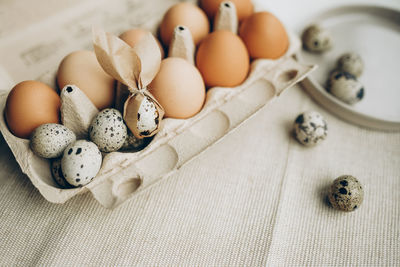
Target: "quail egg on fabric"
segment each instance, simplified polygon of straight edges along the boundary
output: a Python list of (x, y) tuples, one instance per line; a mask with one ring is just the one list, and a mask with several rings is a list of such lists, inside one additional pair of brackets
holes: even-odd
[(61, 164), (62, 172), (64, 177), (68, 183), (74, 186), (82, 186), (88, 184), (96, 176), (99, 171), (101, 167), (102, 161), (102, 156), (100, 151), (96, 145), (92, 142), (84, 140), (79, 140), (74, 143), (68, 146), (65, 150), (63, 156), (61, 160)]
[(344, 102), (350, 104), (354, 104), (358, 102), (363, 99), (365, 92), (363, 85), (357, 80), (355, 76), (347, 72), (343, 71), (334, 71), (331, 75), (328, 82), (328, 91), (333, 95)]
[(52, 160), (51, 165), (51, 171), (53, 179), (55, 180), (57, 184), (61, 186), (63, 188), (70, 188), (72, 187), (65, 179), (62, 172), (61, 163), (61, 158), (57, 158), (57, 159)]
[(30, 142), (30, 146), (33, 152), (37, 155), (44, 158), (55, 158), (61, 156), (66, 147), (72, 143), (75, 142), (76, 138), (75, 134), (69, 129), (63, 125), (54, 123), (50, 123), (41, 125), (34, 130), (31, 137)]
[(121, 148), (125, 141), (127, 134), (127, 128), (123, 121), (122, 115), (118, 110), (109, 108), (101, 111), (94, 117), (92, 122), (89, 128), (89, 134), (90, 140), (94, 142), (99, 148), (103, 152), (109, 152), (116, 151)]
[(337, 65), (338, 69), (352, 74), (353, 75), (357, 77), (360, 77), (362, 73), (364, 68), (364, 64), (362, 59), (360, 55), (356, 53), (352, 52), (354, 53), (346, 53), (341, 56), (338, 60)]
[(308, 146), (312, 146), (317, 144), (324, 140), (327, 136), (327, 124), (325, 120), (322, 115), (317, 112), (313, 111), (308, 111), (299, 115), (296, 119), (294, 125), (294, 133), (297, 140), (304, 145)]
[(339, 210), (346, 211), (352, 211), (358, 208), (363, 202), (364, 194), (362, 186), (358, 180), (354, 177), (350, 175), (343, 175), (334, 180), (330, 188), (328, 196), (330, 202), (334, 208)]
[(332, 45), (332, 39), (330, 34), (327, 30), (323, 28), (318, 25), (312, 25), (309, 27), (303, 32), (302, 37), (303, 47), (307, 50), (311, 52), (315, 52), (319, 53), (324, 52), (330, 49)]

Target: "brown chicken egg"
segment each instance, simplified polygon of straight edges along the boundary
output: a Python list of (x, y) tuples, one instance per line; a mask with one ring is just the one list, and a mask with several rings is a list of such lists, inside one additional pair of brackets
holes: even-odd
[[(138, 43), (143, 36), (147, 33), (150, 32), (144, 29), (136, 28), (137, 29), (133, 29), (126, 31), (119, 36), (120, 38), (132, 47), (137, 43)], [(161, 56), (161, 58), (164, 58), (164, 50), (159, 41), (155, 38), (160, 48)]]
[(159, 72), (148, 87), (150, 91), (156, 99), (162, 106), (164, 108), (166, 117), (185, 119), (193, 116), (201, 110), (205, 100), (205, 86), (201, 75), (195, 66), (194, 66), (184, 59), (175, 57), (173, 57), (162, 60)]
[(286, 30), (280, 21), (274, 15), (269, 12), (257, 12), (252, 15), (243, 21), (239, 33), (245, 44), (249, 52), (251, 58), (255, 59), (259, 58), (276, 59), (284, 55), (288, 48), (289, 44), (289, 39)]
[(202, 9), (195, 5), (191, 3), (184, 2), (175, 5), (170, 8), (164, 16), (161, 23), (160, 28), (160, 34), (162, 41), (164, 45), (168, 46), (171, 40), (175, 26), (182, 25), (188, 27), (192, 35), (195, 45), (197, 45), (209, 32), (210, 27), (209, 22), (206, 15)]
[[(250, 0), (229, 0), (235, 5), (237, 13), (238, 19), (240, 21), (250, 16), (253, 12), (254, 7)], [(222, 2), (226, 0), (201, 0), (200, 3), (201, 8), (204, 10), (207, 15), (208, 15), (209, 19), (213, 21), (221, 3)]]
[(69, 84), (75, 85), (81, 89), (99, 110), (113, 106), (115, 93), (114, 84), (114, 79), (104, 71), (98, 62), (94, 52), (85, 50), (73, 52), (66, 56), (62, 61), (58, 69), (57, 78), (58, 85), (60, 89)]
[(249, 71), (249, 55), (245, 45), (239, 37), (230, 31), (223, 30), (219, 30), (210, 34), (203, 40), (198, 49), (196, 56), (196, 65), (200, 71), (207, 86), (210, 87), (218, 86), (227, 87), (233, 87), (242, 83), (245, 79)]
[(16, 136), (22, 138), (29, 138), (34, 129), (43, 124), (50, 123), (59, 123), (59, 118), (60, 106), (61, 104), (59, 95), (50, 87), (42, 82), (29, 80), (31, 81), (24, 81), (17, 84), (10, 92), (7, 98), (5, 110), (5, 118), (10, 131)]

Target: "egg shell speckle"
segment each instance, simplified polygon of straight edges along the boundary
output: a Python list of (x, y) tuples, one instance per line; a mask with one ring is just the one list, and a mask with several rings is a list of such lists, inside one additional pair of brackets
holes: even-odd
[(147, 97), (145, 97), (142, 102), (139, 108), (138, 112), (138, 116), (137, 127), (141, 135), (147, 135), (156, 129), (158, 125), (159, 115), (156, 107), (154, 103)]
[(324, 140), (327, 136), (327, 124), (325, 120), (322, 115), (317, 112), (313, 111), (309, 111), (299, 115), (296, 119), (294, 125), (294, 133), (297, 140), (304, 145), (308, 146), (312, 146), (317, 144)]
[(149, 144), (152, 139), (152, 137), (146, 138), (142, 138), (140, 139), (136, 137), (129, 131), (128, 130), (128, 134), (122, 147), (121, 146), (121, 150), (128, 150), (139, 151), (143, 149)]
[(94, 117), (92, 122), (89, 128), (89, 134), (90, 140), (94, 142), (99, 148), (103, 152), (109, 152), (116, 151), (121, 148), (125, 141), (127, 134), (127, 128), (124, 122), (121, 114), (118, 110), (109, 108), (101, 111)]
[(99, 171), (101, 167), (102, 161), (102, 156), (100, 151), (96, 145), (92, 142), (84, 140), (79, 140), (74, 143), (68, 146), (64, 152), (61, 162), (62, 172), (66, 181), (70, 184), (74, 186), (82, 186), (88, 184), (96, 176)]
[(356, 53), (352, 52), (354, 53), (347, 53), (342, 55), (338, 60), (337, 65), (338, 69), (352, 74), (357, 77), (360, 77), (363, 72), (364, 68), (364, 64), (362, 59), (360, 55)]
[(363, 203), (364, 194), (362, 186), (358, 180), (354, 177), (350, 175), (343, 175), (334, 180), (334, 181), (330, 188), (328, 196), (330, 202), (334, 208), (339, 210), (346, 211), (352, 211), (358, 208)]
[(314, 52), (319, 53), (324, 52), (328, 50), (332, 47), (332, 39), (330, 33), (325, 29), (317, 25), (312, 25), (309, 27), (303, 32), (302, 37), (303, 47), (307, 50), (311, 52)]
[(334, 71), (330, 76), (328, 83), (328, 91), (333, 95), (342, 101), (348, 104), (354, 104), (362, 100), (365, 94), (365, 90), (361, 82), (358, 81), (355, 76), (347, 72), (343, 71)]
[(61, 163), (61, 158), (57, 158), (57, 159), (52, 160), (51, 165), (51, 171), (53, 179), (55, 180), (57, 184), (61, 186), (63, 188), (70, 188), (72, 187), (65, 179), (62, 172)]
[(44, 158), (55, 158), (61, 156), (65, 148), (76, 140), (76, 137), (74, 133), (66, 127), (60, 124), (50, 123), (41, 125), (34, 130), (32, 134), (30, 142), (30, 146), (33, 152), (37, 155)]

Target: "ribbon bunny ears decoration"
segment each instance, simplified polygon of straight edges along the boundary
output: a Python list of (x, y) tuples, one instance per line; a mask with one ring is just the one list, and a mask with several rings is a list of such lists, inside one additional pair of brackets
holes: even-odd
[(164, 111), (162, 107), (147, 90), (147, 85), (151, 82), (158, 72), (161, 64), (161, 55), (159, 47), (155, 39), (151, 33), (146, 34), (133, 48), (124, 42), (124, 41), (113, 35), (105, 32), (99, 29), (93, 29), (93, 38), (94, 50), (98, 61), (106, 73), (128, 87), (130, 93), (124, 104), (123, 117), (128, 127), (136, 138), (140, 138), (149, 137), (154, 135), (159, 131), (161, 121), (164, 115)]

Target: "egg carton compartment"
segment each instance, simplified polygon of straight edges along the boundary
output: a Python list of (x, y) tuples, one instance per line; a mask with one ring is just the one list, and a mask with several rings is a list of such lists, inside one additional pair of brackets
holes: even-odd
[[(222, 138), (261, 109), (264, 105), (273, 100), (285, 90), (304, 79), (316, 67), (302, 64), (296, 61), (293, 56), (300, 47), (300, 41), (297, 36), (290, 34), (290, 45), (286, 54), (277, 60), (258, 59), (252, 62), (250, 74), (243, 84), (233, 88), (214, 87), (208, 90), (205, 104), (200, 113), (187, 120), (167, 118), (162, 121), (162, 128), (145, 149), (137, 152), (114, 152), (105, 154), (100, 171), (92, 182), (82, 187), (67, 189), (60, 188), (52, 178), (50, 167), (50, 161), (36, 156), (29, 147), (29, 140), (16, 137), (9, 131), (3, 115), (0, 120), (0, 129), (5, 139), (16, 159), (21, 169), (29, 178), (46, 200), (55, 203), (64, 203), (76, 195), (90, 191), (96, 200), (106, 208), (114, 208), (135, 194), (148, 188), (159, 181), (168, 177), (185, 164)], [(8, 92), (4, 92), (0, 97), (1, 110), (4, 112)]]

